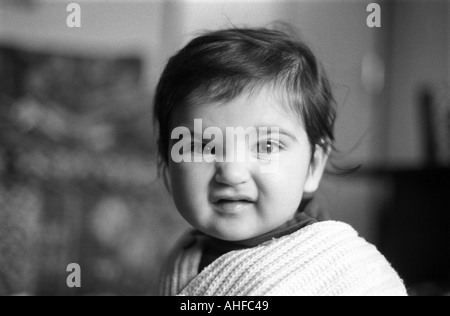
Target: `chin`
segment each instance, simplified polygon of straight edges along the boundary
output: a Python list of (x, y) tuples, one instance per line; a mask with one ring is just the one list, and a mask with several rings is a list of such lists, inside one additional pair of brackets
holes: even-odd
[(249, 234), (248, 232), (244, 232), (241, 230), (238, 231), (236, 230), (219, 231), (215, 230), (217, 231), (206, 233), (206, 234), (218, 239), (226, 241), (240, 241), (248, 239), (259, 236), (256, 234)]

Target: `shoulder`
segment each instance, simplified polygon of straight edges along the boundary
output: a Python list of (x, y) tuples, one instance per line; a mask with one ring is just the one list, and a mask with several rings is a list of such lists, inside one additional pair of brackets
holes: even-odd
[(201, 239), (196, 231), (188, 231), (181, 237), (175, 245), (163, 266), (161, 273), (159, 284), (159, 295), (168, 296), (177, 295), (181, 290), (192, 278), (196, 276), (198, 267), (201, 257)]
[(378, 251), (376, 247), (365, 240), (349, 225), (341, 222), (331, 221), (326, 221), (313, 224), (290, 236), (294, 241), (309, 244), (305, 249), (310, 249), (303, 254), (307, 266), (315, 267), (312, 270), (319, 282), (313, 282), (316, 287), (311, 291), (317, 295), (407, 295), (403, 282), (384, 256)]

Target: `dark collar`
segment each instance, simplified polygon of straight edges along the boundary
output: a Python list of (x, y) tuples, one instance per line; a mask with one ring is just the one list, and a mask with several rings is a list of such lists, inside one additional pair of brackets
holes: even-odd
[(200, 265), (199, 270), (200, 271), (220, 256), (230, 251), (245, 249), (254, 247), (272, 239), (276, 239), (284, 236), (289, 235), (298, 230), (314, 223), (328, 219), (328, 215), (319, 208), (317, 203), (312, 200), (307, 200), (302, 202), (294, 218), (276, 229), (260, 236), (245, 240), (239, 241), (225, 241), (198, 233), (204, 236), (204, 241), (205, 239), (203, 254)]

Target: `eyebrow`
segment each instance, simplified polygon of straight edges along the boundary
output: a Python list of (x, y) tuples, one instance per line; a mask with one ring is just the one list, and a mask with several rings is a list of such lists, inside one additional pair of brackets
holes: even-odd
[[(280, 134), (284, 135), (290, 138), (294, 141), (298, 141), (298, 138), (292, 133), (280, 127), (275, 127), (275, 126), (273, 127), (269, 127), (268, 130), (269, 131), (271, 132), (271, 129), (274, 128), (278, 128), (279, 135)], [(256, 126), (254, 127), (258, 129), (261, 128), (267, 128), (267, 126)]]

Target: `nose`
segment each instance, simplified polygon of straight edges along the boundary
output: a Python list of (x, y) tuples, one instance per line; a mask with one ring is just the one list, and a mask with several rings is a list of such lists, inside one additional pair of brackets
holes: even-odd
[(215, 179), (217, 183), (233, 186), (245, 183), (250, 180), (250, 173), (245, 163), (237, 162), (216, 162), (216, 170)]

